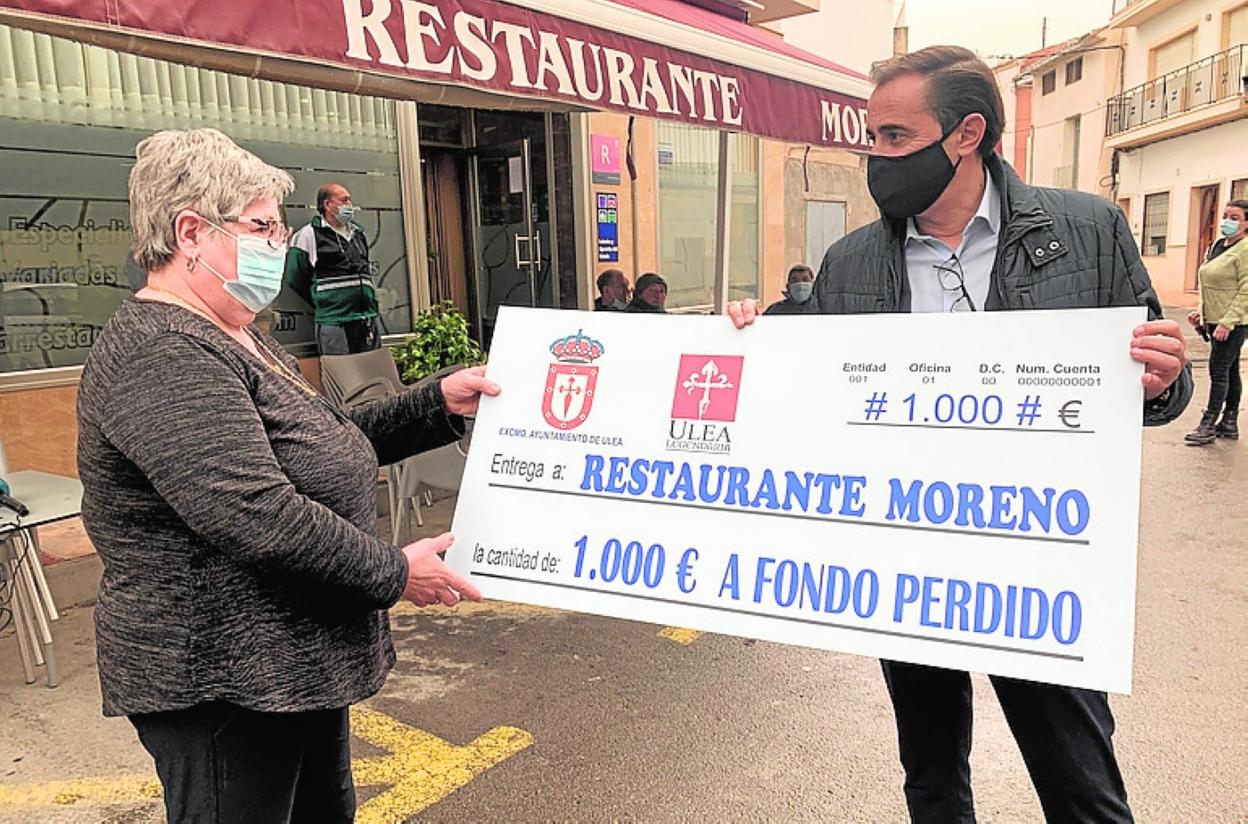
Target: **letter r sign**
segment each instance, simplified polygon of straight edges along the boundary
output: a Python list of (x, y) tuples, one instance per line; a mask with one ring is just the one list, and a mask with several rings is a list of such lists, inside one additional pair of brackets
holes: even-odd
[(591, 134), (592, 179), (593, 183), (618, 185), (620, 181), (620, 139), (614, 136), (599, 134)]

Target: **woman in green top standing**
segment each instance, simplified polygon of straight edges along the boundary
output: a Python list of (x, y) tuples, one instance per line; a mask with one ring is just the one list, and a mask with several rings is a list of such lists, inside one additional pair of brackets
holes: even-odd
[(1242, 395), (1242, 382), (1240, 374), (1240, 354), (1248, 329), (1248, 273), (1248, 242), (1243, 242), (1248, 233), (1248, 200), (1233, 200), (1226, 206), (1220, 226), (1221, 238), (1212, 245), (1198, 273), (1201, 296), (1200, 310), (1191, 314), (1188, 319), (1211, 339), (1209, 400), (1198, 427), (1184, 438), (1188, 444), (1198, 446), (1207, 445), (1219, 437), (1238, 439), (1237, 414)]

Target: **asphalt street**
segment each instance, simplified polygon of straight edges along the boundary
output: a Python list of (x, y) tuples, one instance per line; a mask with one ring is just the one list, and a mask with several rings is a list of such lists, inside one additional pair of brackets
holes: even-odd
[[(662, 627), (501, 603), (454, 610), (396, 609), (392, 621), (399, 662), (386, 687), (354, 720), (362, 821), (692, 821), (877, 822), (905, 820), (891, 711), (876, 660), (717, 635), (662, 632)], [(1221, 442), (1196, 450), (1180, 442), (1197, 417), (1198, 401), (1179, 424), (1146, 431), (1134, 693), (1110, 699), (1120, 725), (1115, 741), (1136, 816), (1141, 822), (1243, 822), (1248, 818), (1248, 659), (1241, 650), (1248, 623), (1248, 443)], [(100, 719), (89, 608), (70, 610), (57, 626), (65, 683), (55, 691), (22, 683), (13, 636), (0, 634), (0, 822), (161, 821), (151, 765), (126, 721)], [(977, 675), (973, 772), (980, 821), (1041, 821), (1038, 802), (988, 682)], [(430, 531), (450, 517), (444, 503), (430, 515)]]

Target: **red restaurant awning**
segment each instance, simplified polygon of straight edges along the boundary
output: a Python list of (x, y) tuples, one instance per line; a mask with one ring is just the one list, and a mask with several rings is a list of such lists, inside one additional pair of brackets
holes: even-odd
[(758, 29), (676, 0), (230, 0), (0, 0), (0, 22), (184, 63), (273, 79), (427, 100), (432, 96), (412, 93), (411, 83), (477, 91), (480, 101), (519, 98), (541, 106), (600, 109), (732, 130), (819, 146), (865, 149), (865, 78), (826, 59), (801, 51)]

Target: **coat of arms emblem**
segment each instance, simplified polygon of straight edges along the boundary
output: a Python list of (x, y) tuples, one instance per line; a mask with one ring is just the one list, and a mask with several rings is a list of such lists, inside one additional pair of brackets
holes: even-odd
[(575, 334), (558, 339), (551, 344), (550, 350), (558, 362), (549, 366), (543, 397), (542, 409), (545, 420), (551, 427), (562, 430), (574, 429), (586, 420), (592, 408), (599, 368), (591, 364), (604, 353), (604, 345), (579, 331)]

